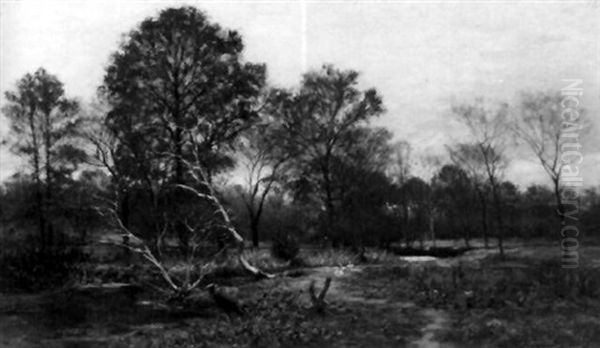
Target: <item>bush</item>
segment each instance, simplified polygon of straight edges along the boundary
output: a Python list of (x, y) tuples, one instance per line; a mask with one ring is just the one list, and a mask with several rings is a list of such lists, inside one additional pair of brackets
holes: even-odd
[(284, 234), (277, 237), (275, 237), (272, 243), (271, 251), (273, 256), (282, 260), (287, 261), (291, 261), (297, 259), (300, 250), (298, 241), (294, 237), (289, 234)]
[(2, 288), (10, 290), (34, 292), (47, 289), (65, 284), (78, 268), (79, 264), (87, 258), (83, 252), (77, 248), (68, 247), (62, 246), (58, 247), (48, 248), (42, 251), (36, 248), (29, 246), (26, 247), (22, 246), (19, 248), (11, 248), (3, 253), (0, 257), (0, 281)]

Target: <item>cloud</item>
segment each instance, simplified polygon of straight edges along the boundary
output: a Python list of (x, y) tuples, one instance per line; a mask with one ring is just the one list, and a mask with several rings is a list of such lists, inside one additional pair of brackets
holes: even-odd
[[(521, 90), (559, 90), (564, 78), (585, 78), (585, 93), (582, 102), (590, 115), (597, 115), (600, 110), (598, 72), (599, 8), (579, 3), (423, 3), (382, 2), (370, 3), (307, 2), (304, 21), (302, 4), (298, 2), (207, 2), (190, 4), (205, 9), (210, 18), (225, 27), (239, 30), (245, 40), (245, 59), (267, 64), (270, 83), (285, 87), (297, 85), (305, 65), (315, 68), (326, 62), (361, 71), (361, 87), (376, 87), (383, 96), (388, 113), (374, 123), (391, 129), (398, 138), (406, 139), (425, 152), (443, 153), (445, 142), (463, 138), (461, 127), (451, 122), (448, 112), (451, 98), (469, 100), (478, 95), (514, 103), (516, 93)], [(8, 90), (20, 76), (42, 65), (63, 80), (70, 95), (89, 100), (100, 83), (110, 54), (117, 48), (122, 34), (130, 30), (143, 19), (170, 5), (180, 6), (187, 3), (172, 1), (154, 2), (100, 1), (38, 2), (2, 2), (2, 59), (0, 89)], [(523, 175), (530, 168), (518, 160), (510, 174), (517, 180), (538, 177)], [(13, 165), (2, 158), (2, 170)], [(590, 166), (587, 175), (592, 178), (596, 167)], [(590, 154), (590, 161), (598, 159), (595, 154)]]

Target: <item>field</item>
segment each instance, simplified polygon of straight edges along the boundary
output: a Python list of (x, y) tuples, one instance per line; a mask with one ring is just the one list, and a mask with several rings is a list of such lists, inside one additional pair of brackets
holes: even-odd
[[(0, 297), (0, 347), (202, 347), (246, 346), (267, 347), (374, 347), (593, 347), (600, 344), (600, 277), (595, 265), (600, 259), (600, 247), (588, 246), (581, 250), (582, 263), (577, 271), (568, 274), (560, 268), (557, 246), (535, 244), (526, 246), (513, 241), (509, 246), (506, 260), (500, 260), (495, 250), (476, 249), (452, 258), (404, 257), (373, 250), (367, 253), (368, 263), (355, 264), (351, 252), (315, 249), (302, 252), (307, 264), (301, 267), (290, 267), (270, 259), (266, 251), (249, 252), (254, 262), (278, 271), (277, 278), (256, 281), (248, 277), (231, 263), (214, 270), (210, 280), (235, 293), (247, 310), (244, 316), (226, 316), (213, 302), (206, 291), (199, 291), (182, 303), (166, 303), (158, 293), (119, 285), (118, 265), (103, 265), (88, 285), (37, 294), (5, 294)], [(325, 298), (328, 304), (323, 314), (312, 309), (308, 289), (313, 280), (318, 291), (327, 277), (334, 279)], [(147, 273), (143, 267), (134, 273)]]

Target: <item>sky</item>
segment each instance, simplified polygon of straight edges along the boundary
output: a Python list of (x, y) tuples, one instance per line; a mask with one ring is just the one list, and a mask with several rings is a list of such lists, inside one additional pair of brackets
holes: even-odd
[[(450, 109), (453, 102), (471, 101), (480, 95), (490, 102), (503, 101), (515, 106), (520, 91), (558, 91), (568, 84), (563, 79), (583, 79), (582, 107), (593, 124), (600, 125), (600, 3), (595, 1), (567, 2), (514, 1), (410, 2), (402, 1), (115, 1), (0, 1), (0, 88), (2, 92), (13, 89), (16, 81), (26, 73), (44, 67), (64, 82), (67, 95), (86, 103), (92, 100), (101, 81), (110, 56), (117, 48), (124, 35), (145, 18), (171, 6), (191, 5), (205, 11), (209, 18), (226, 28), (239, 30), (245, 42), (244, 58), (248, 61), (267, 63), (269, 84), (281, 87), (296, 87), (303, 73), (329, 62), (340, 68), (360, 71), (360, 88), (375, 87), (383, 97), (386, 112), (372, 124), (389, 128), (395, 135), (395, 140), (407, 140), (413, 147), (414, 173), (427, 176), (427, 162), (419, 159), (445, 155), (445, 145), (467, 140), (464, 129), (452, 116)], [(527, 148), (522, 147), (510, 151), (506, 178), (523, 187), (532, 183), (549, 184), (548, 178)], [(580, 167), (585, 185), (600, 185), (600, 140), (595, 129), (582, 148), (584, 160)], [(0, 150), (0, 180), (4, 180), (25, 165), (4, 146)], [(9, 122), (0, 116), (0, 137), (6, 136)]]

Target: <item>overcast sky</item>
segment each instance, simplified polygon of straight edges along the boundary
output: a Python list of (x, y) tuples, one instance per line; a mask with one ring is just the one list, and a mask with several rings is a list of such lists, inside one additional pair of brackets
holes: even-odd
[[(383, 96), (387, 111), (375, 124), (387, 127), (394, 132), (396, 139), (410, 141), (419, 157), (444, 154), (444, 145), (463, 139), (463, 128), (453, 120), (449, 111), (451, 101), (471, 100), (477, 96), (514, 103), (518, 92), (524, 90), (558, 91), (567, 84), (561, 79), (584, 79), (582, 104), (596, 124), (600, 107), (600, 5), (596, 2), (455, 2), (451, 3), (385, 2), (213, 1), (209, 2), (141, 1), (1, 1), (1, 56), (0, 87), (3, 95), (25, 73), (44, 67), (63, 81), (68, 95), (89, 102), (101, 80), (110, 55), (118, 46), (123, 34), (131, 30), (146, 17), (156, 15), (159, 10), (170, 6), (193, 5), (206, 12), (210, 18), (227, 28), (239, 30), (245, 40), (245, 60), (267, 63), (269, 82), (282, 88), (297, 85), (303, 71), (329, 63), (361, 72), (361, 86), (376, 87)], [(548, 183), (548, 179), (533, 158), (524, 150), (512, 153), (507, 178), (521, 185), (532, 183)], [(600, 185), (600, 141), (592, 140), (584, 146), (583, 176), (586, 184)], [(0, 151), (0, 181), (19, 168), (21, 162), (4, 147)], [(0, 135), (4, 136), (8, 128), (6, 118), (0, 119)]]

